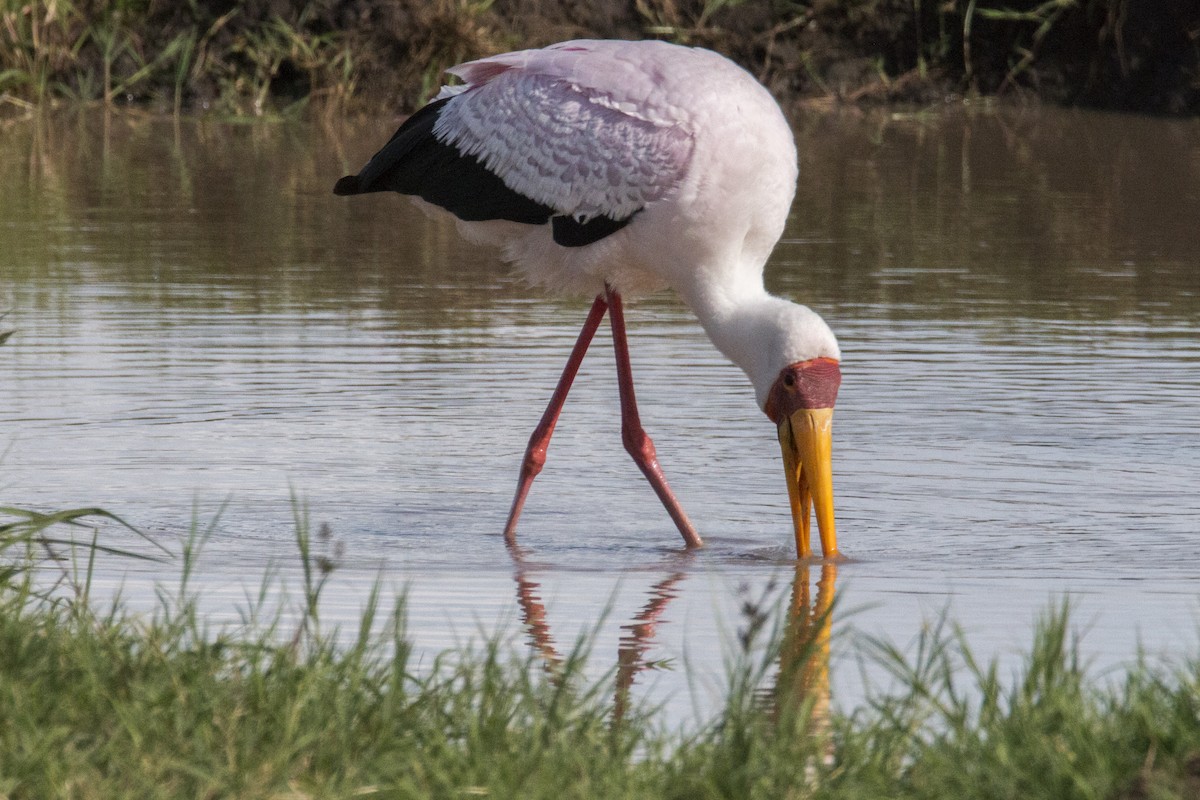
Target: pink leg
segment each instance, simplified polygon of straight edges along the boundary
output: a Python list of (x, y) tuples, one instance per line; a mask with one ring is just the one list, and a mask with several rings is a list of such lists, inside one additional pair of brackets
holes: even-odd
[(522, 466), (516, 491), (504, 533), (506, 544), (515, 546), (516, 526), (527, 495), (534, 479), (543, 468), (549, 443), (567, 395), (590, 343), (603, 318), (608, 306), (604, 298), (597, 296), (576, 342), (550, 401), (541, 419), (530, 438)]
[(622, 436), (625, 447), (653, 488), (682, 535), (688, 547), (697, 548), (704, 544), (671, 490), (659, 465), (653, 443), (641, 425), (636, 404), (629, 353), (620, 295), (610, 287), (606, 286), (606, 297), (609, 308), (617, 370), (622, 416)]

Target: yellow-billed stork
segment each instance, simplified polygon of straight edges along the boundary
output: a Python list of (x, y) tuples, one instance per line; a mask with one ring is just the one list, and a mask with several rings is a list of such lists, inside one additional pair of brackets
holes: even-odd
[(714, 52), (655, 41), (578, 41), (484, 58), (449, 69), (463, 83), (444, 87), (435, 99), (408, 119), (358, 174), (341, 178), (333, 189), (339, 196), (392, 190), (451, 212), (467, 239), (499, 246), (531, 282), (558, 293), (595, 295), (595, 300), (547, 409), (530, 440), (504, 534), (511, 545), (529, 487), (544, 464), (550, 436), (584, 354), (606, 311), (610, 314), (617, 365), (624, 444), (660, 498), (690, 548), (703, 543), (667, 483), (637, 413), (623, 317), (622, 295), (671, 287), (694, 312), (715, 346), (750, 377), (760, 407), (778, 428), (799, 557), (809, 557), (810, 509), (815, 508), (824, 558), (837, 558), (831, 467), (831, 419), (841, 376), (839, 344), (828, 325), (812, 309), (769, 294), (763, 285), (763, 268), (784, 228), (798, 177), (796, 146), (789, 125), (770, 93), (743, 69)]

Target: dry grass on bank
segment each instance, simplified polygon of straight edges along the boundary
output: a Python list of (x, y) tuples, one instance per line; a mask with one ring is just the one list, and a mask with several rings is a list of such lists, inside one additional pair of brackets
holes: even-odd
[(827, 102), (934, 102), (955, 94), (1027, 95), (1065, 103), (1172, 114), (1200, 113), (1200, 8), (1183, 0), (1141, 5), (1129, 0), (952, 0), (946, 4), (913, 0), (515, 0), (252, 0), (232, 5), (214, 0), (0, 0), (0, 110), (19, 110), (56, 103), (137, 104), (176, 112), (201, 111), (231, 116), (261, 117), (316, 109), (326, 113), (406, 113), (428, 98), (447, 66), (487, 54), (574, 38), (656, 38), (717, 49), (744, 65), (784, 101), (819, 98)]

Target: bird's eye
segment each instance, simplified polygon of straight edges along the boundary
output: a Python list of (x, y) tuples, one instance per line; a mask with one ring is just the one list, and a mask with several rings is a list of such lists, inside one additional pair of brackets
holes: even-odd
[(784, 376), (784, 385), (790, 388), (794, 386), (796, 381), (794, 375), (789, 373)]

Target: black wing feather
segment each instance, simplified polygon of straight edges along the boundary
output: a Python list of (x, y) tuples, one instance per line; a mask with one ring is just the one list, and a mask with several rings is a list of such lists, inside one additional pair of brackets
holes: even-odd
[(554, 242), (564, 247), (580, 247), (596, 242), (614, 233), (629, 224), (637, 212), (619, 220), (606, 216), (595, 217), (585, 222), (580, 222), (569, 216), (561, 215), (552, 217), (552, 234)]
[(449, 97), (428, 104), (404, 122), (384, 147), (370, 159), (359, 174), (341, 178), (333, 188), (336, 195), (350, 195), (386, 191), (418, 196), (449, 211), (464, 221), (504, 220), (527, 224), (544, 224), (551, 220), (554, 242), (565, 247), (580, 247), (596, 242), (621, 229), (631, 221), (633, 215), (618, 220), (603, 216), (580, 222), (509, 188), (475, 156), (462, 153), (455, 146), (443, 143), (434, 136), (433, 129), (443, 106), (455, 98)]

